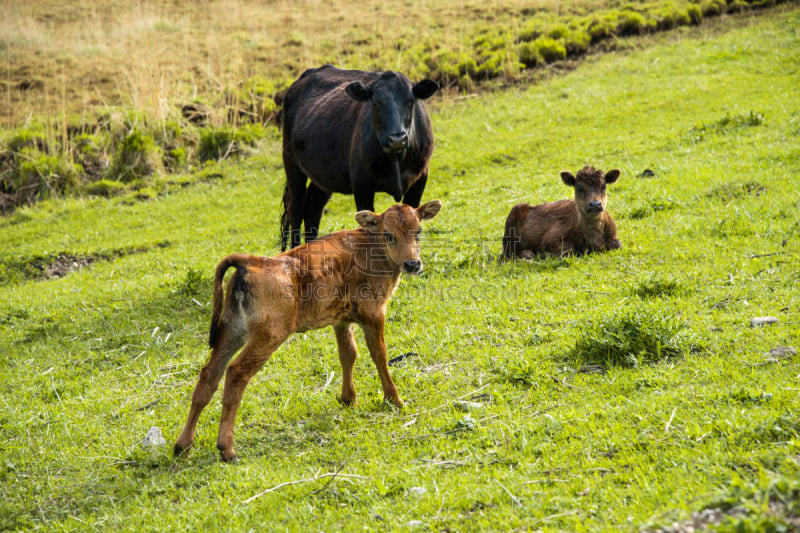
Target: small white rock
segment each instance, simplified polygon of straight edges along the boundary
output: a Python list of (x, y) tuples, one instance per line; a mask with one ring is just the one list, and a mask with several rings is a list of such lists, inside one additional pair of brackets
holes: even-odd
[(417, 496), (421, 496), (427, 493), (427, 489), (423, 487), (414, 486), (416, 487), (410, 487), (409, 489), (409, 493)]
[(477, 402), (469, 401), (455, 401), (455, 407), (463, 412), (468, 412), (474, 410), (481, 409), (483, 406), (483, 404)]
[(779, 322), (779, 318), (770, 316), (766, 316), (764, 317), (757, 317), (751, 318), (750, 323), (751, 327), (763, 326), (767, 324), (774, 324)]
[(146, 449), (158, 447), (167, 445), (160, 429), (156, 426), (152, 426), (149, 430), (146, 435), (142, 441), (142, 447)]

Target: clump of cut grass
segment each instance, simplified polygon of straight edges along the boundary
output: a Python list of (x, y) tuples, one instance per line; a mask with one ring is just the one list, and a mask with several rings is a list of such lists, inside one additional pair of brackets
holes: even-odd
[(595, 364), (610, 367), (621, 367), (634, 368), (684, 356), (698, 347), (697, 339), (688, 326), (673, 313), (658, 307), (650, 306), (627, 310), (590, 322), (581, 333), (572, 351), (572, 355), (583, 364)]
[(751, 180), (743, 182), (730, 182), (715, 187), (705, 195), (709, 198), (716, 199), (726, 203), (738, 199), (750, 196), (758, 196), (767, 191), (765, 186), (756, 181)]
[(656, 274), (642, 280), (633, 287), (632, 293), (642, 299), (664, 298), (681, 294), (684, 290), (681, 282), (673, 277)]

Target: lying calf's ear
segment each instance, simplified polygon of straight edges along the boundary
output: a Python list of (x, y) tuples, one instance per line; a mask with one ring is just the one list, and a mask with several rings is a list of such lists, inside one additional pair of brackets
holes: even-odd
[(576, 180), (575, 176), (570, 172), (568, 171), (562, 171), (560, 174), (562, 180), (565, 184), (569, 186), (574, 187)]
[(620, 170), (618, 169), (612, 169), (605, 174), (605, 182), (608, 184), (616, 182), (620, 176)]
[(355, 218), (359, 225), (367, 231), (373, 232), (377, 230), (379, 220), (379, 216), (372, 212), (367, 210), (363, 210), (356, 213)]
[(438, 213), (442, 207), (442, 202), (438, 200), (433, 200), (417, 208), (417, 213), (421, 221), (422, 220), (429, 220), (434, 218)]

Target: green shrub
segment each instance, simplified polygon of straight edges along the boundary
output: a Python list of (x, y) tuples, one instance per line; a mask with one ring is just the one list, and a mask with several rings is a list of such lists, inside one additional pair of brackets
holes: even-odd
[(26, 203), (39, 199), (53, 197), (76, 185), (82, 168), (64, 156), (53, 156), (45, 154), (34, 148), (23, 148), (14, 155), (13, 164), (7, 169), (2, 178), (3, 189), (16, 197), (17, 203)]
[(48, 144), (44, 136), (40, 133), (25, 129), (25, 130), (18, 131), (12, 136), (8, 142), (8, 149), (12, 152), (21, 152), (23, 149), (30, 148), (36, 149), (43, 152), (47, 151)]
[(725, 0), (706, 0), (700, 4), (700, 8), (704, 17), (717, 16), (721, 14), (726, 12), (727, 8), (727, 4)]
[(260, 139), (266, 136), (266, 131), (259, 125), (248, 125), (238, 128), (225, 127), (221, 128), (208, 128), (201, 132), (197, 152), (198, 159), (202, 162), (222, 159), (242, 153), (248, 147), (255, 147)]
[(645, 33), (648, 25), (644, 16), (639, 13), (631, 11), (625, 11), (619, 17), (616, 29), (617, 34), (622, 36), (635, 35), (639, 35)]
[(126, 134), (119, 143), (112, 162), (107, 174), (110, 179), (127, 183), (138, 180), (156, 173), (163, 172), (163, 168), (160, 148), (156, 146), (153, 137), (145, 134), (137, 129), (133, 129)]
[(677, 316), (660, 306), (640, 306), (634, 309), (624, 310), (598, 320), (592, 320), (585, 326), (572, 351), (572, 355), (583, 363), (597, 364), (608, 366), (636, 367), (686, 355), (697, 348), (698, 344), (694, 334)]
[(738, 13), (746, 11), (750, 9), (750, 5), (743, 0), (735, 0), (727, 5), (727, 11), (731, 13)]
[(588, 24), (587, 31), (593, 44), (609, 38), (614, 34), (615, 24), (607, 18), (599, 19), (595, 18)]
[(104, 179), (89, 183), (84, 186), (84, 192), (91, 196), (95, 196), (110, 197), (118, 195), (126, 190), (126, 187), (122, 182)]
[(108, 158), (103, 142), (99, 135), (87, 134), (81, 134), (76, 136), (71, 140), (72, 148), (72, 156), (75, 162), (80, 164), (84, 170), (84, 179), (97, 179), (101, 177), (107, 165)]
[(524, 66), (529, 68), (537, 66), (544, 63), (544, 60), (540, 53), (537, 44), (533, 42), (523, 42), (519, 48), (518, 54), (519, 60)]
[(567, 36), (571, 33), (570, 29), (564, 24), (558, 24), (553, 27), (547, 32), (547, 36), (555, 40), (565, 40)]
[(538, 53), (546, 63), (552, 63), (566, 58), (566, 49), (563, 44), (548, 37), (541, 36), (535, 40), (534, 43), (538, 49)]
[(690, 18), (691, 24), (698, 25), (702, 20), (702, 10), (700, 6), (696, 4), (689, 4), (687, 7), (687, 14)]
[(565, 38), (563, 42), (566, 50), (567, 56), (573, 57), (585, 54), (591, 42), (591, 36), (586, 31), (576, 30), (569, 33)]

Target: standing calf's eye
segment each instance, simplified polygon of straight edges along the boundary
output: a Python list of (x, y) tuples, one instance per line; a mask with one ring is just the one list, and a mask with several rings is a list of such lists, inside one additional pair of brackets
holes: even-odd
[(387, 243), (392, 244), (395, 242), (395, 239), (393, 235), (387, 231), (385, 231), (384, 234), (384, 238), (386, 239)]

